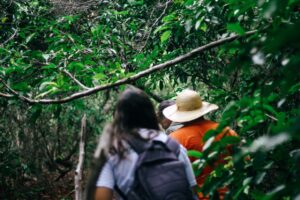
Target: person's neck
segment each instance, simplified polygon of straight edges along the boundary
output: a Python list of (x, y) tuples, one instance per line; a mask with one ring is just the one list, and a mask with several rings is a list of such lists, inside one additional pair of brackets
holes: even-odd
[(205, 119), (202, 115), (202, 117), (196, 119), (188, 122), (183, 123), (185, 126), (188, 125), (201, 122), (206, 120)]

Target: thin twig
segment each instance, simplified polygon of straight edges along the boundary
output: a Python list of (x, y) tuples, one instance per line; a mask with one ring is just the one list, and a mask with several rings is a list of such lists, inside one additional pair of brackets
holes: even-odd
[(165, 5), (165, 7), (162, 13), (161, 14), (155, 21), (150, 28), (150, 30), (146, 32), (148, 33), (146, 34), (147, 36), (146, 40), (144, 44), (140, 49), (139, 51), (141, 52), (145, 47), (147, 44), (153, 29), (156, 24), (162, 19), (166, 12), (168, 7), (172, 2), (172, 0), (168, 0)]
[(20, 94), (16, 91), (7, 85), (3, 79), (1, 78), (0, 77), (0, 82), (2, 82), (2, 83), (8, 90), (14, 94), (14, 96), (15, 96), (28, 103), (32, 103), (32, 101), (33, 99), (28, 98)]
[(278, 121), (278, 119), (273, 116), (269, 115), (270, 114), (265, 114), (266, 116), (275, 121)]
[[(64, 69), (62, 71), (68, 76), (76, 83), (82, 88), (85, 90), (91, 89), (90, 88), (81, 83), (78, 79), (76, 79), (74, 75), (73, 75), (68, 71), (66, 69), (67, 64), (67, 60), (65, 58), (64, 61)], [(69, 59), (73, 56), (69, 56), (68, 59)]]
[(175, 65), (193, 57), (203, 52), (219, 46), (225, 43), (233, 41), (239, 38), (251, 35), (258, 31), (254, 30), (252, 31), (247, 31), (244, 35), (240, 36), (241, 35), (235, 35), (224, 38), (210, 43), (194, 49), (187, 53), (179, 56), (173, 59), (160, 64), (154, 66), (138, 73), (129, 77), (119, 80), (113, 83), (96, 86), (87, 90), (81, 91), (61, 99), (30, 99), (19, 94), (15, 90), (10, 89), (11, 92), (20, 98), (20, 99), (30, 103), (51, 104), (59, 104), (69, 102), (73, 100), (77, 99), (94, 94), (100, 91), (106, 90), (114, 87), (130, 83), (155, 72)]
[(0, 92), (0, 96), (3, 97), (8, 98), (12, 98), (13, 96), (13, 95)]
[(87, 87), (84, 85), (77, 79), (69, 72), (65, 69), (61, 70), (67, 75), (75, 82), (82, 88), (85, 90), (88, 90), (92, 88)]
[(15, 32), (5, 41), (1, 44), (0, 45), (2, 47), (11, 40), (15, 37), (18, 31), (18, 29), (15, 29)]

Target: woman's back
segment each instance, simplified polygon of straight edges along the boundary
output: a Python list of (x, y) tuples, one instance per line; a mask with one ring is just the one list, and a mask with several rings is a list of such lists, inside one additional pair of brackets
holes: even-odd
[[(101, 173), (97, 182), (97, 187), (115, 188), (115, 184), (124, 194), (128, 193), (135, 179), (135, 169), (139, 156), (130, 146), (129, 144), (125, 142), (128, 150), (126, 156), (122, 160), (118, 155), (114, 155), (110, 156), (108, 160)], [(187, 176), (188, 183), (192, 186), (196, 185), (196, 183), (188, 158), (186, 154), (186, 150), (180, 145), (180, 152), (178, 156), (178, 160), (182, 162), (185, 168), (185, 172)], [(142, 138), (152, 138), (152, 140), (159, 141), (164, 143), (168, 140), (168, 136), (164, 134), (164, 133), (146, 129), (140, 129), (139, 132)], [(149, 133), (157, 133), (154, 135), (149, 135)]]
[[(148, 196), (154, 195), (155, 192), (149, 192), (152, 187), (141, 189), (140, 186), (136, 186), (137, 180), (143, 179), (143, 175), (147, 176), (147, 174), (139, 173), (140, 176), (136, 175), (139, 170), (137, 163), (141, 161), (141, 152), (137, 153), (136, 148), (132, 147), (132, 142), (133, 140), (135, 145), (139, 139), (153, 145), (152, 140), (161, 142), (164, 147), (167, 140), (169, 141), (168, 137), (160, 131), (152, 103), (145, 93), (138, 89), (134, 88), (128, 88), (120, 96), (117, 103), (113, 121), (111, 124), (105, 140), (107, 144), (106, 149), (107, 155), (107, 161), (98, 178), (96, 194), (96, 199), (107, 200), (112, 200), (112, 191), (116, 190), (124, 196), (132, 194), (132, 191), (144, 191), (148, 190)], [(170, 168), (162, 174), (158, 171), (150, 174), (157, 175), (153, 182), (159, 182), (160, 175), (167, 177), (166, 179), (173, 179), (165, 175), (173, 172), (173, 178), (187, 183), (186, 193), (190, 192), (192, 187), (196, 185), (196, 184), (191, 165), (189, 161), (184, 148), (180, 146), (178, 155), (173, 154), (173, 155), (181, 167), (181, 171), (184, 175), (183, 176), (177, 175), (175, 169)], [(140, 185), (142, 185), (150, 181), (142, 180)], [(159, 190), (159, 187), (157, 191), (163, 194), (164, 190)], [(139, 197), (135, 199), (144, 199), (145, 195), (141, 195), (144, 197)], [(161, 164), (162, 169), (166, 169), (163, 164)], [(179, 195), (181, 189), (179, 188), (177, 192)], [(161, 167), (156, 168), (155, 163), (153, 168), (158, 169)], [(158, 154), (163, 153), (158, 150)], [(130, 141), (130, 146), (127, 141)], [(152, 168), (149, 168), (150, 172)], [(169, 191), (173, 190), (165, 190)]]

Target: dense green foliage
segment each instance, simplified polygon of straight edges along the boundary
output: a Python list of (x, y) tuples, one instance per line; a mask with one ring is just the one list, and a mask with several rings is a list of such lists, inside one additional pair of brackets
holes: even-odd
[[(64, 104), (49, 105), (29, 104), (23, 98), (38, 99), (59, 99), (95, 86), (112, 83), (123, 78), (129, 77), (152, 66), (172, 59), (193, 49), (232, 34), (244, 35), (246, 31), (257, 30), (255, 34), (218, 46), (184, 62), (144, 77), (132, 83), (146, 91), (152, 97), (167, 99), (174, 97), (176, 92), (188, 87), (198, 90), (204, 99), (218, 104), (221, 108), (212, 118), (221, 122), (222, 127), (229, 125), (241, 135), (241, 141), (233, 138), (225, 138), (216, 144), (210, 142), (215, 132), (207, 135), (206, 151), (189, 153), (199, 159), (194, 165), (196, 175), (207, 164), (213, 161), (226, 145), (234, 144), (235, 155), (227, 158), (230, 163), (218, 167), (200, 190), (217, 199), (216, 188), (227, 184), (230, 189), (227, 199), (300, 199), (299, 179), (300, 173), (300, 126), (300, 78), (299, 74), (300, 58), (300, 40), (298, 32), (300, 28), (300, 0), (222, 0), (170, 0), (165, 2), (136, 0), (120, 1), (100, 1), (92, 6), (86, 5), (89, 9), (75, 10), (68, 15), (54, 7), (50, 2), (38, 0), (22, 0), (18, 1), (0, 1), (0, 104), (0, 109), (3, 116), (0, 120), (0, 199), (17, 198), (21, 199), (40, 198), (41, 193), (47, 193), (55, 183), (47, 176), (63, 176), (71, 171), (77, 162), (78, 130), (83, 113), (87, 114), (89, 127), (88, 156), (92, 153), (96, 138), (103, 128), (102, 122), (110, 117), (116, 96), (116, 91), (122, 90), (123, 86), (119, 88), (114, 87), (89, 97)], [(83, 3), (78, 1), (77, 8)], [(69, 191), (74, 187), (70, 184)]]

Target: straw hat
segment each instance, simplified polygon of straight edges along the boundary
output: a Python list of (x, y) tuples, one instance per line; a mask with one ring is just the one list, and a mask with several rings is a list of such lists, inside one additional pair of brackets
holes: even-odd
[(192, 90), (187, 89), (178, 94), (178, 95), (176, 99), (176, 104), (168, 107), (163, 110), (163, 112), (164, 116), (174, 122), (186, 122), (191, 121), (200, 117), (208, 113), (217, 109), (219, 109), (217, 105), (202, 101), (200, 95), (196, 92)]

